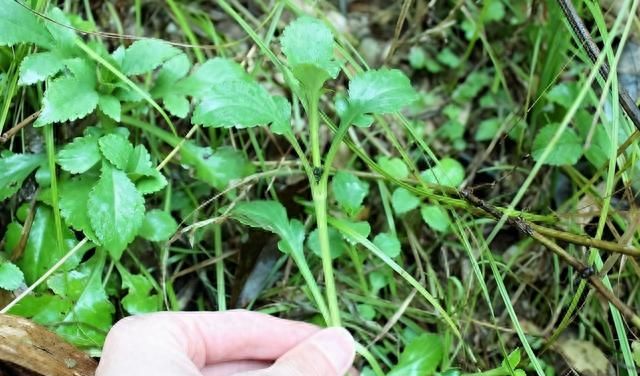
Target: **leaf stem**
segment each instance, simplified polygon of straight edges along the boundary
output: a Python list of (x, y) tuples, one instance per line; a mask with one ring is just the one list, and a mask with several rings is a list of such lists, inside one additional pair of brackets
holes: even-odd
[(319, 103), (319, 93), (310, 93), (307, 99), (309, 128), (310, 132), (310, 137), (312, 160), (314, 168), (321, 168), (320, 142), (319, 121), (319, 112), (318, 107)]

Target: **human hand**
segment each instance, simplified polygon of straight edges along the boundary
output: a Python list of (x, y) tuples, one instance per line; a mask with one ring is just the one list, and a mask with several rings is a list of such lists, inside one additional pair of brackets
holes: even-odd
[(310, 324), (281, 319), (258, 313), (240, 310), (221, 312), (209, 312), (157, 313), (126, 318), (118, 322), (108, 334), (96, 376), (224, 376), (228, 375), (245, 376), (342, 376), (349, 371), (355, 356), (355, 346), (352, 336), (343, 328), (321, 329)]

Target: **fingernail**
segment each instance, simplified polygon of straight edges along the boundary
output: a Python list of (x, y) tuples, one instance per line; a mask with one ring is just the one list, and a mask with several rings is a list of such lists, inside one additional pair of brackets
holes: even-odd
[(353, 338), (349, 332), (346, 329), (337, 327), (325, 329), (314, 335), (313, 340), (316, 344), (325, 354), (336, 370), (344, 371), (345, 372), (353, 363), (355, 355), (355, 343)]

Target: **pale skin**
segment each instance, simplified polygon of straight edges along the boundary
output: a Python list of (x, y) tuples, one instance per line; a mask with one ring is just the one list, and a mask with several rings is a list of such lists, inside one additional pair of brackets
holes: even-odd
[(311, 324), (281, 319), (258, 313), (241, 310), (223, 312), (157, 313), (127, 318), (118, 322), (108, 334), (96, 376), (215, 376), (274, 376), (278, 375), (299, 376), (342, 376), (350, 371), (355, 355), (355, 342), (346, 329), (338, 328), (322, 329)]

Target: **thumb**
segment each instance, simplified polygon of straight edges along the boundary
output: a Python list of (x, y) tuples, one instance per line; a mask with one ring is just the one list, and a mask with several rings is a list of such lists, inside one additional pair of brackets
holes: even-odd
[(320, 331), (302, 342), (279, 358), (273, 365), (266, 369), (243, 374), (247, 376), (279, 376), (283, 375), (294, 376), (343, 376), (349, 371), (355, 356), (355, 343), (348, 331), (342, 328), (328, 328)]

